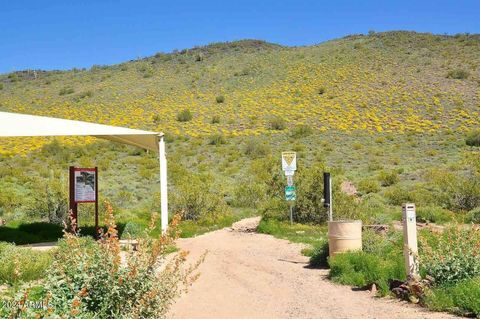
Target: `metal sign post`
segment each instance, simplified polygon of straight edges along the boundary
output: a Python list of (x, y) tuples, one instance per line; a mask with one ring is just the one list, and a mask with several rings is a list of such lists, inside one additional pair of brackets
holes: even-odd
[(290, 202), (290, 222), (292, 226), (293, 224), (293, 204), (294, 203)]
[(70, 225), (70, 231), (75, 232), (77, 231), (78, 215), (78, 206), (75, 200), (75, 169), (72, 165), (69, 168), (69, 210), (71, 218), (70, 222), (72, 222), (72, 225)]
[(296, 189), (294, 185), (293, 178), (295, 172), (297, 168), (296, 161), (296, 152), (287, 151), (289, 152), (282, 152), (282, 169), (284, 173), (287, 178), (287, 185), (285, 188), (285, 198), (289, 203), (290, 223), (293, 224), (293, 203), (296, 199)]
[(329, 209), (328, 210), (328, 221), (333, 221), (332, 197), (332, 190), (331, 177), (330, 173), (326, 172), (325, 171), (323, 175), (324, 187), (324, 207)]
[(70, 165), (69, 172), (69, 206), (71, 213), (72, 220), (71, 231), (76, 232), (78, 229), (78, 203), (95, 203), (95, 226), (96, 236), (98, 236), (98, 168), (77, 168)]
[(296, 190), (295, 186), (291, 185), (289, 185), (285, 187), (285, 197), (286, 201), (291, 202), (289, 203), (290, 209), (290, 221), (292, 225), (293, 223), (293, 201), (297, 200), (296, 199)]

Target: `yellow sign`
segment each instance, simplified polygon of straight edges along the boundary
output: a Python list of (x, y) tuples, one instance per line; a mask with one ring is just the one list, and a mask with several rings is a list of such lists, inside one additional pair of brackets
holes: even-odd
[(296, 169), (296, 152), (286, 151), (288, 152), (282, 152), (282, 169), (285, 171), (295, 171)]

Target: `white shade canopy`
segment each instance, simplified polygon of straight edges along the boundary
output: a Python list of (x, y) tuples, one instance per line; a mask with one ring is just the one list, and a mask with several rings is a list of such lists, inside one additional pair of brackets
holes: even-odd
[(91, 136), (131, 145), (158, 152), (158, 137), (163, 134), (156, 132), (146, 131), (121, 127), (98, 124), (94, 123), (48, 117), (5, 112), (0, 112), (0, 137), (28, 137), (51, 136)]

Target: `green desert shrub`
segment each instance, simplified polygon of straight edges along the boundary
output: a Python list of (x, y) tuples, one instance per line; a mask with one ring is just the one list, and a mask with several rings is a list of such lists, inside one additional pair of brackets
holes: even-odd
[(310, 257), (309, 264), (314, 267), (328, 267), (329, 247), (328, 241), (329, 240), (325, 239), (320, 242), (321, 243), (315, 244), (315, 245), (312, 252)]
[(381, 185), (385, 187), (393, 185), (399, 182), (399, 177), (397, 172), (393, 170), (389, 171), (382, 170), (379, 174), (378, 177), (379, 182), (380, 180)]
[(206, 218), (213, 219), (229, 211), (224, 198), (221, 193), (213, 189), (213, 183), (210, 177), (199, 174), (191, 173), (178, 180), (171, 198), (171, 204), (172, 210), (181, 214), (182, 220), (198, 220)]
[(29, 248), (24, 248), (18, 247), (12, 244), (0, 243), (0, 284), (6, 284), (13, 285), (18, 283), (41, 279), (45, 276), (46, 270), (50, 265), (52, 258), (51, 252), (45, 251), (36, 251)]
[(480, 207), (479, 207), (472, 209), (467, 215), (467, 222), (471, 223), (480, 224)]
[(216, 103), (224, 103), (225, 99), (226, 98), (222, 95), (218, 96), (216, 98)]
[(394, 185), (385, 190), (384, 195), (384, 196), (389, 204), (397, 206), (410, 202), (415, 202), (415, 193), (409, 189), (405, 187), (396, 185)]
[(449, 311), (461, 315), (473, 315), (478, 317), (480, 314), (480, 277), (469, 279), (462, 281), (454, 285), (449, 285), (442, 287), (433, 289), (427, 292), (424, 303), (430, 309), (436, 311)]
[(219, 124), (221, 120), (219, 115), (214, 115), (213, 117), (212, 115), (211, 124)]
[(68, 189), (65, 184), (65, 181), (58, 179), (48, 179), (48, 180), (39, 184), (38, 188), (34, 191), (27, 207), (27, 213), (32, 217), (46, 218), (51, 223), (61, 225), (66, 221), (68, 213)]
[(363, 194), (376, 193), (380, 191), (380, 186), (377, 180), (371, 179), (362, 179), (358, 184), (358, 190)]
[(480, 247), (480, 232), (476, 229), (472, 227), (464, 228), (466, 227), (448, 227), (442, 234), (436, 235), (426, 232), (420, 234), (420, 262), (421, 272), (429, 275), (433, 277), (437, 285), (453, 284), (463, 280), (480, 276), (480, 259), (478, 255), (478, 247)]
[(259, 184), (264, 191), (262, 195), (267, 199), (271, 198), (280, 199), (284, 201), (284, 190), (285, 182), (280, 169), (279, 170), (278, 158), (276, 158), (271, 155), (267, 155), (266, 157), (260, 158), (252, 161), (250, 166), (247, 172), (247, 176), (252, 176), (251, 183)]
[(313, 129), (309, 126), (304, 124), (299, 125), (295, 126), (291, 133), (291, 137), (295, 138), (299, 138), (308, 136), (312, 134), (313, 133)]
[(470, 146), (480, 147), (480, 130), (476, 130), (469, 133), (466, 139), (466, 143), (469, 147)]
[(143, 236), (144, 231), (144, 227), (141, 225), (135, 222), (129, 221), (125, 226), (121, 235), (122, 239), (128, 239), (137, 238)]
[(94, 94), (93, 91), (89, 90), (86, 91), (78, 93), (77, 96), (74, 98), (78, 101), (82, 99), (87, 98), (93, 97)]
[(20, 81), (20, 77), (15, 73), (12, 73), (7, 76), (7, 77), (12, 83)]
[(268, 121), (268, 129), (273, 130), (278, 130), (276, 131), (283, 130), (286, 128), (286, 123), (284, 119), (282, 117), (278, 116), (272, 116)]
[(426, 178), (432, 188), (430, 192), (435, 192), (435, 199), (441, 206), (453, 211), (469, 211), (480, 206), (480, 174), (472, 171), (456, 173), (443, 170), (432, 170), (427, 174)]
[(361, 197), (360, 202), (355, 203), (355, 207), (357, 211), (357, 218), (362, 220), (365, 224), (386, 224), (392, 221), (397, 217), (392, 210), (386, 203), (386, 201), (384, 197), (376, 193), (370, 193)]
[(334, 281), (345, 284), (361, 287), (375, 283), (379, 289), (383, 296), (389, 292), (389, 287), (388, 282), (392, 279), (405, 280), (405, 274), (404, 261), (402, 256), (403, 242), (402, 232), (391, 231), (386, 234), (379, 234), (372, 230), (367, 229), (363, 231), (362, 239), (363, 247), (363, 252), (349, 252), (335, 255), (328, 260), (331, 269), (330, 276)]
[(389, 293), (389, 280), (394, 279), (405, 280), (405, 274), (404, 261), (401, 253), (393, 254), (385, 256), (381, 256), (364, 252), (348, 252), (346, 253), (338, 254), (333, 257), (329, 258), (328, 262), (330, 267), (330, 277), (333, 281), (344, 284), (360, 287), (375, 283), (378, 286), (380, 294), (385, 295)]
[[(185, 260), (185, 253), (176, 254), (167, 260), (162, 257), (171, 250), (170, 246), (174, 239), (179, 219), (174, 217), (168, 235), (157, 238), (146, 237), (140, 243), (135, 254), (126, 254), (122, 257), (116, 228), (111, 208), (107, 208), (106, 218), (107, 230), (98, 243), (90, 238), (66, 234), (64, 239), (60, 242), (52, 264), (48, 269), (43, 286), (50, 309), (16, 308), (12, 310), (11, 317), (31, 318), (35, 317), (82, 318), (164, 318), (170, 306), (183, 289), (185, 284), (189, 285), (195, 276), (191, 273), (197, 268), (183, 267)], [(17, 298), (28, 298), (29, 290), (21, 292)], [(151, 224), (155, 225), (157, 220), (153, 219)]]
[(429, 222), (433, 223), (442, 224), (450, 222), (454, 220), (454, 214), (447, 210), (440, 207), (432, 206), (419, 206), (416, 210), (416, 217), (417, 221), (422, 222)]
[(237, 207), (242, 207), (257, 208), (261, 202), (265, 200), (266, 195), (265, 194), (265, 190), (264, 186), (258, 183), (253, 183), (250, 181), (242, 181), (235, 186), (233, 197), (234, 195), (234, 205)]
[(275, 198), (270, 198), (260, 204), (259, 211), (264, 219), (273, 219), (281, 221), (289, 219), (289, 207), (287, 202), (283, 199), (278, 197), (273, 197)]
[[(296, 175), (297, 184), (297, 188), (294, 215), (297, 222), (308, 223), (320, 223), (326, 221), (327, 217), (327, 210), (324, 206), (323, 201), (323, 174), (325, 170), (323, 163), (317, 163), (316, 165), (298, 171)], [(356, 219), (360, 217), (360, 212), (353, 196), (349, 196), (340, 190), (340, 184), (337, 180), (332, 187), (333, 196), (335, 203), (335, 216), (339, 219)]]
[(185, 109), (178, 113), (176, 117), (177, 121), (182, 122), (187, 122), (193, 119), (193, 116), (189, 109)]
[(209, 145), (219, 145), (226, 144), (227, 142), (224, 135), (220, 133), (218, 133), (211, 135), (209, 138)]
[(76, 91), (71, 87), (66, 87), (62, 88), (59, 92), (59, 95), (66, 95), (74, 93)]
[(396, 254), (402, 251), (403, 245), (403, 237), (402, 233), (394, 230), (390, 231), (386, 234), (378, 233), (371, 229), (368, 228), (363, 230), (362, 235), (362, 239), (363, 251), (370, 254), (374, 254), (380, 256), (385, 256), (391, 254)]
[(296, 221), (301, 222), (318, 222), (316, 223), (324, 222), (327, 218), (327, 211), (322, 201), (323, 197), (323, 172), (326, 170), (322, 164), (317, 164), (316, 166), (299, 171), (297, 181), (297, 199), (295, 202)]
[(261, 158), (267, 156), (271, 151), (267, 144), (266, 144), (259, 140), (255, 138), (250, 138), (246, 143), (244, 149), (244, 153), (251, 158), (255, 159), (257, 158)]
[(457, 79), (465, 79), (469, 77), (469, 72), (465, 70), (461, 69), (453, 69), (455, 70), (450, 70), (447, 74), (446, 78)]

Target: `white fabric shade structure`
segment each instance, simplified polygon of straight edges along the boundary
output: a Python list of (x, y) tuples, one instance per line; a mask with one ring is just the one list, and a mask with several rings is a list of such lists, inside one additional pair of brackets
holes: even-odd
[(79, 121), (78, 121), (31, 115), (4, 112), (0, 112), (0, 137), (20, 137), (43, 136), (93, 136), (131, 145), (158, 152), (158, 137), (160, 133), (99, 124)]
[(152, 151), (159, 152), (160, 174), (161, 210), (161, 217), (162, 231), (165, 232), (168, 224), (167, 183), (167, 171), (164, 140), (162, 133), (99, 124), (87, 122), (32, 115), (4, 112), (0, 112), (0, 137), (37, 137), (60, 136), (91, 136), (121, 143), (135, 146)]

